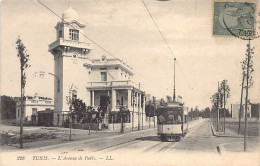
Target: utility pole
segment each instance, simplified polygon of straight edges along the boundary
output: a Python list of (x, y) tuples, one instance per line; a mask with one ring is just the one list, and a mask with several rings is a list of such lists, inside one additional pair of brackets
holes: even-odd
[(225, 133), (225, 111), (226, 113), (225, 104), (225, 100), (226, 96), (225, 98), (226, 85), (226, 80), (224, 80), (224, 135)]
[(250, 56), (251, 51), (250, 48), (251, 50), (250, 45), (250, 40), (249, 38), (249, 43), (247, 45), (248, 49), (247, 50), (247, 69), (246, 73), (247, 71), (246, 76), (246, 91), (245, 106), (245, 125), (244, 140), (244, 151), (247, 151), (247, 111), (248, 95), (248, 88), (249, 72), (249, 68), (250, 60), (251, 54)]
[(173, 102), (177, 101), (174, 99), (176, 98), (175, 93), (175, 64), (176, 58), (174, 58), (174, 82), (173, 95)]
[[(69, 134), (69, 141), (71, 141), (71, 135), (72, 121), (72, 97), (71, 95), (70, 103), (70, 107), (69, 120), (69, 125), (70, 129)], [(71, 94), (72, 96), (72, 93)]]
[(143, 111), (145, 102), (145, 98), (144, 93), (141, 97), (143, 98), (141, 98), (142, 100), (140, 101), (144, 101), (141, 103), (142, 109), (142, 130), (143, 128)]
[(149, 102), (149, 129), (150, 127), (150, 115), (151, 103), (151, 99)]
[[(141, 106), (140, 99), (140, 92), (138, 95), (138, 132), (140, 129), (140, 104)], [(139, 92), (140, 90), (140, 81), (139, 83)]]
[(218, 83), (218, 89), (217, 102), (217, 131), (219, 131), (219, 81)]
[(156, 98), (154, 98), (153, 103), (154, 107), (152, 108), (154, 108), (153, 110), (154, 112), (153, 113), (154, 117), (153, 115), (154, 119), (153, 117), (154, 121), (154, 129), (155, 127), (155, 113), (156, 105), (156, 101), (155, 103)]
[(133, 88), (133, 94), (132, 92), (133, 96), (133, 105), (132, 118), (132, 132), (134, 129), (134, 115), (135, 101), (135, 97), (134, 86)]
[(240, 102), (239, 117), (239, 123), (238, 130), (238, 134), (240, 134), (241, 128), (241, 119), (243, 108), (243, 95), (244, 83), (245, 75), (243, 72), (243, 77), (241, 87), (241, 97)]

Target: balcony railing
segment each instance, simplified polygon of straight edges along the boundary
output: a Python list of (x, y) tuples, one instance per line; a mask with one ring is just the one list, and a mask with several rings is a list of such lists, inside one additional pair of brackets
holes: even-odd
[[(88, 82), (88, 87), (110, 87), (125, 86), (133, 86), (137, 88), (139, 88), (139, 85), (134, 82), (130, 80), (124, 80), (122, 81), (109, 81), (93, 82)], [(142, 85), (141, 88), (142, 90)]]
[(72, 47), (80, 48), (91, 49), (92, 49), (92, 45), (89, 43), (82, 42), (70, 40), (66, 40), (61, 38), (60, 39), (54, 42), (49, 45), (49, 51), (61, 45)]

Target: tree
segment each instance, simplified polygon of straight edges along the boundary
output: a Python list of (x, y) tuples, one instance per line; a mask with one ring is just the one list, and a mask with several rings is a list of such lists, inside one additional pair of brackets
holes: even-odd
[(21, 79), (21, 108), (20, 125), (20, 148), (23, 148), (23, 116), (24, 112), (23, 108), (24, 102), (24, 90), (26, 83), (26, 75), (25, 71), (30, 65), (28, 64), (29, 58), (29, 53), (28, 55), (27, 50), (19, 36), (16, 42), (16, 50), (18, 51), (17, 56), (18, 57), (20, 61)]
[(77, 122), (81, 121), (84, 117), (86, 117), (87, 112), (86, 105), (81, 99), (76, 99), (72, 101), (72, 105), (74, 109), (72, 113), (72, 115), (76, 115), (77, 118)]
[(226, 111), (227, 111), (225, 107), (226, 105), (227, 100), (230, 96), (230, 88), (228, 84), (227, 85), (228, 80), (224, 80), (221, 82), (220, 89), (220, 98), (221, 108), (223, 108), (224, 124), (224, 133), (225, 131), (225, 123)]
[(14, 119), (16, 116), (16, 104), (13, 98), (8, 96), (3, 95), (2, 97), (1, 95), (1, 118), (4, 119)]
[[(245, 77), (247, 82), (246, 88), (248, 93), (248, 88), (249, 88), (254, 85), (253, 84), (252, 72), (254, 71), (253, 64), (253, 60), (252, 60), (254, 52), (254, 48), (251, 49), (250, 47), (250, 43), (246, 46), (248, 47), (246, 51), (247, 51), (246, 56), (246, 58), (241, 62), (242, 74), (241, 94), (240, 104), (239, 115), (239, 121), (238, 134), (240, 134), (241, 124), (241, 119), (243, 107), (243, 93), (244, 85)], [(247, 106), (247, 101), (245, 101), (246, 103)], [(245, 108), (247, 108), (246, 106)]]

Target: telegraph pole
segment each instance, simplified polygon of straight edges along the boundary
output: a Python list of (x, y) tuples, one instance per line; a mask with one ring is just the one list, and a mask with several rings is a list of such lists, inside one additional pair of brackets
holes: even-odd
[(134, 129), (134, 115), (135, 101), (135, 97), (134, 86), (133, 89), (133, 105), (132, 118), (132, 132)]
[(217, 102), (217, 131), (219, 131), (219, 81), (218, 83), (218, 89)]
[(173, 102), (175, 102), (175, 97), (176, 99), (175, 92), (175, 64), (176, 58), (174, 58), (174, 82), (173, 95)]
[(225, 132), (225, 114), (226, 110), (225, 109), (225, 97), (226, 99), (225, 95), (226, 85), (226, 81), (224, 79), (224, 134)]
[[(141, 106), (140, 101), (140, 94), (138, 94), (138, 132), (140, 129), (140, 104)], [(140, 81), (139, 83), (139, 92), (140, 90)]]

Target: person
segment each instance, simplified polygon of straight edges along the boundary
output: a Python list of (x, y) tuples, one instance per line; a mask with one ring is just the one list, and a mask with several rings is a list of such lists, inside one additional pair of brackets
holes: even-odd
[(165, 118), (161, 115), (158, 117), (159, 123), (164, 123), (165, 122)]

